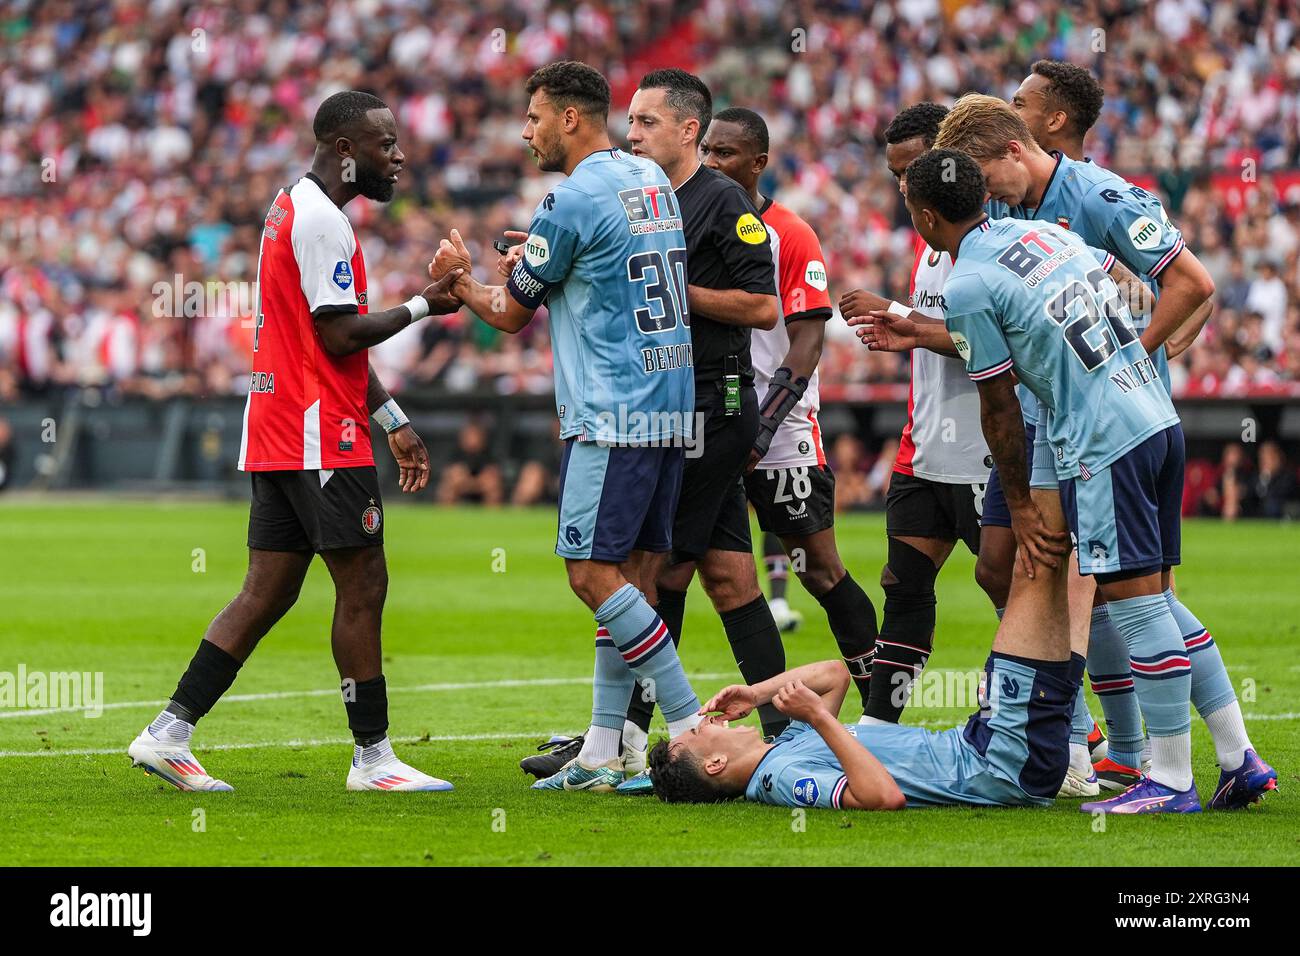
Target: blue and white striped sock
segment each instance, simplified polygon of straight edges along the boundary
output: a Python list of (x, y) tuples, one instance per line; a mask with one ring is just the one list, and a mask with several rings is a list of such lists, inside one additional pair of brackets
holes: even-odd
[(1106, 605), (1092, 610), (1088, 652), (1088, 673), (1092, 689), (1101, 703), (1107, 732), (1107, 757), (1113, 761), (1131, 768), (1141, 769), (1144, 740), (1141, 714), (1136, 697), (1130, 668), (1128, 647), (1111, 620)]
[(1217, 645), (1208, 630), (1171, 590), (1167, 589), (1164, 595), (1181, 630), (1191, 665), (1191, 700), (1210, 731), (1221, 767), (1230, 771), (1239, 768), (1244, 758), (1244, 750), (1251, 747), (1234, 689)]
[[(649, 690), (672, 728), (677, 723), (691, 720), (699, 709), (700, 703), (687, 679), (667, 627), (646, 601), (638, 589), (629, 583), (623, 586), (606, 600), (596, 612), (597, 623), (605, 627), (626, 668)], [(632, 684), (626, 683), (620, 700), (612, 705), (593, 707), (593, 725), (599, 710), (602, 722), (597, 726), (613, 726), (621, 731)], [(617, 721), (604, 717), (611, 709), (617, 712)]]
[(616, 647), (607, 627), (601, 623), (597, 628), (595, 640), (595, 663), (592, 722), (579, 755), (582, 762), (589, 767), (599, 766), (617, 757), (628, 699), (635, 685), (635, 677)]
[(1163, 595), (1179, 627), (1191, 665), (1191, 701), (1203, 718), (1227, 705), (1236, 699), (1235, 691), (1228, 676), (1219, 650), (1208, 630), (1171, 590), (1167, 588)]
[(1163, 594), (1154, 594), (1108, 602), (1110, 617), (1129, 649), (1132, 676), (1139, 707), (1152, 741), (1153, 752), (1152, 779), (1179, 791), (1186, 791), (1192, 784), (1190, 753), (1190, 707), (1191, 667), (1178, 625)]

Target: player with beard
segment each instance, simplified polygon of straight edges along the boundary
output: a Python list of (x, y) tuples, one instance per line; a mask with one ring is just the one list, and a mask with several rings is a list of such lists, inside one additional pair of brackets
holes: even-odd
[(294, 605), (313, 556), (319, 552), (333, 579), (336, 597), (331, 639), (348, 721), (356, 745), (346, 784), (348, 790), (446, 791), (453, 785), (406, 765), (395, 756), (389, 741), (386, 687), (382, 667), (380, 624), (387, 586), (382, 530), (383, 513), (367, 418), (371, 414), (386, 430), (404, 491), (418, 491), (428, 483), (428, 457), (422, 442), (368, 366), (367, 351), (423, 316), (455, 312), (462, 303), (448, 290), (459, 276), (450, 274), (399, 306), (377, 313), (368, 312), (366, 267), (356, 235), (342, 208), (359, 195), (378, 202), (389, 202), (404, 164), (393, 114), (378, 97), (349, 90), (326, 98), (313, 118), (316, 149), (310, 173), (277, 195), (264, 221), (258, 267), (258, 304), (251, 377), (237, 467), (251, 473), (252, 491), (248, 538), (249, 568), (241, 591), (213, 620), (167, 706), (127, 748), (134, 764), (185, 791), (231, 791), (233, 787), (208, 775), (189, 748), (195, 725), (228, 689), (261, 638)]
[(453, 289), (484, 322), (510, 334), (522, 330), (544, 302), (547, 308), (554, 360), (556, 400), (564, 449), (556, 553), (564, 558), (572, 591), (594, 612), (596, 664), (591, 722), (577, 753), (532, 785), (538, 790), (608, 792), (623, 781), (627, 764), (619, 752), (628, 700), (640, 680), (653, 688), (671, 728), (694, 727), (698, 702), (683, 671), (667, 626), (643, 596), (659, 555), (669, 552), (686, 444), (693, 440), (694, 391), (686, 284), (687, 243), (679, 206), (664, 169), (612, 147), (608, 136), (609, 84), (599, 72), (579, 62), (563, 61), (538, 69), (525, 84), (530, 98), (523, 134), (543, 171), (566, 174), (538, 206), (505, 286), (483, 286), (468, 273), (469, 255), (457, 231), (440, 248), (429, 274), (440, 275), (460, 264), (466, 271)]
[(744, 485), (764, 533), (777, 537), (803, 585), (824, 608), (831, 629), (866, 711), (877, 639), (876, 612), (872, 602), (845, 567), (837, 550), (834, 528), (834, 477), (826, 460), (817, 414), (820, 408), (817, 368), (824, 342), (826, 321), (832, 317), (824, 258), (817, 236), (810, 225), (788, 208), (758, 192), (758, 180), (768, 163), (769, 133), (763, 118), (749, 109), (731, 108), (716, 114), (700, 147), (704, 163), (743, 185), (772, 237), (784, 321), (773, 330), (755, 330), (751, 344), (757, 387), (764, 394), (760, 432), (751, 454)]
[[(701, 164), (697, 148), (712, 116), (712, 96), (701, 79), (679, 69), (665, 69), (643, 76), (629, 108), (629, 143), (634, 155), (653, 160), (667, 175), (680, 210), (686, 242), (686, 278), (695, 384), (695, 439), (699, 454), (686, 457), (673, 527), (671, 555), (648, 554), (643, 558), (642, 586), (675, 642), (680, 641), (687, 589), (697, 568), (704, 588), (721, 619), (739, 669), (748, 681), (759, 681), (785, 670), (784, 648), (775, 621), (758, 585), (742, 474), (759, 430), (759, 409), (750, 357), (750, 330), (774, 327), (780, 318), (769, 238), (752, 202), (738, 184)], [(639, 685), (631, 695), (622, 739), (624, 768), (635, 775), (625, 786), (637, 792), (643, 789), (648, 730), (656, 701), (663, 703), (662, 689)], [(521, 760), (521, 769), (542, 777), (585, 745), (577, 738), (543, 744), (550, 752)], [(787, 721), (774, 707), (765, 704), (760, 713), (766, 733), (777, 733)]]

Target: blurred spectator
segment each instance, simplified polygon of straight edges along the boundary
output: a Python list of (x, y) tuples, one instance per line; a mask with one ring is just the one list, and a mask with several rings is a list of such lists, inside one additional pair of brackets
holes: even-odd
[[(1136, 1), (854, 0), (677, 0), (435, 4), (418, 0), (274, 0), (268, 5), (167, 0), (149, 4), (16, 0), (7, 5), (0, 51), (0, 395), (94, 384), (152, 397), (244, 393), (256, 308), (256, 247), (265, 209), (279, 187), (304, 173), (312, 151), (311, 118), (320, 100), (341, 88), (364, 85), (384, 97), (397, 113), (408, 169), (394, 203), (348, 205), (366, 248), (371, 308), (389, 307), (424, 285), (424, 264), (452, 225), (467, 235), (480, 277), (493, 276), (492, 237), (523, 225), (555, 176), (537, 172), (519, 141), (524, 77), (551, 58), (578, 57), (605, 71), (616, 90), (611, 129), (622, 139), (622, 110), (641, 69), (672, 63), (701, 73), (720, 107), (745, 104), (762, 112), (772, 131), (772, 160), (760, 186), (817, 225), (834, 293), (859, 285), (904, 300), (911, 266), (913, 233), (881, 154), (880, 133), (897, 109), (925, 98), (946, 102), (971, 89), (1009, 97), (1037, 57), (1068, 58), (1097, 72), (1108, 97), (1087, 145), (1089, 156), (1164, 194), (1168, 210), (1220, 283), (1217, 314), (1201, 341), (1173, 364), (1176, 391), (1202, 395), (1300, 391), (1300, 41), (1294, 0)], [(521, 337), (498, 336), (465, 314), (456, 320), (428, 319), (374, 352), (375, 365), (395, 392), (413, 387), (456, 392), (543, 393), (550, 388), (549, 339), (542, 317)], [(905, 393), (907, 357), (866, 353), (836, 319), (829, 327), (821, 381), (828, 402), (846, 388), (883, 386), (895, 398)], [(1105, 31), (1104, 55), (1093, 48), (1097, 29)]]
[(13, 467), (15, 452), (12, 428), (7, 419), (0, 417), (0, 491), (4, 490), (12, 481)]
[(850, 433), (845, 433), (836, 437), (830, 448), (829, 462), (836, 479), (835, 498), (835, 509), (842, 511), (860, 510), (868, 506), (873, 496), (866, 476), (869, 468), (865, 446), (857, 436)]
[(1243, 512), (1252, 517), (1276, 519), (1287, 516), (1288, 504), (1295, 500), (1297, 484), (1295, 469), (1287, 461), (1278, 442), (1265, 440), (1259, 447), (1259, 466), (1252, 481), (1248, 483)]
[(503, 482), (501, 468), (488, 452), (488, 435), (483, 425), (476, 419), (470, 419), (458, 433), (456, 453), (442, 471), (436, 494), (438, 504), (449, 505), (465, 502), (479, 503), (492, 507), (499, 506), (504, 498)]

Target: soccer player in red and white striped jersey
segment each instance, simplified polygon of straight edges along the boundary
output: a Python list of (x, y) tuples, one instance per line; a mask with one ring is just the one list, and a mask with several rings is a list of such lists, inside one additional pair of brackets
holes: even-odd
[(346, 785), (349, 790), (450, 790), (452, 785), (406, 765), (395, 757), (387, 736), (387, 701), (380, 646), (380, 623), (388, 580), (382, 541), (382, 507), (368, 424), (371, 414), (385, 428), (407, 492), (427, 485), (428, 463), (425, 447), (367, 364), (367, 350), (423, 316), (456, 311), (462, 303), (448, 291), (460, 272), (452, 272), (403, 304), (379, 313), (369, 313), (365, 264), (357, 238), (342, 208), (357, 195), (387, 203), (404, 164), (392, 113), (379, 98), (356, 90), (327, 97), (314, 116), (316, 150), (311, 172), (277, 195), (265, 219), (258, 265), (258, 304), (251, 376), (237, 466), (252, 476), (248, 573), (240, 593), (214, 618), (168, 705), (128, 748), (134, 762), (183, 790), (219, 791), (233, 788), (209, 776), (189, 750), (194, 726), (227, 690), (260, 639), (293, 606), (313, 556), (319, 552), (336, 586), (332, 646), (355, 750)]
[[(959, 539), (974, 554), (979, 554), (982, 499), (991, 463), (980, 425), (978, 394), (943, 327), (942, 289), (953, 262), (947, 254), (931, 249), (918, 239), (909, 306), (861, 289), (843, 295), (839, 309), (870, 345), (894, 351), (911, 348), (912, 372), (908, 411), (886, 503), (888, 557), (882, 575), (885, 603), (865, 720), (898, 723), (910, 682), (921, 673), (931, 651), (936, 618), (935, 578)], [(886, 129), (886, 163), (899, 181), (909, 162), (930, 149), (947, 108), (935, 103), (919, 103), (900, 112)], [(919, 314), (940, 324), (916, 330), (933, 333), (932, 352), (921, 343), (878, 342), (869, 336), (888, 337), (892, 330), (882, 323), (870, 324), (869, 312), (886, 310), (900, 317)]]
[(715, 115), (701, 144), (702, 162), (742, 184), (758, 209), (770, 237), (783, 320), (772, 330), (754, 329), (750, 346), (756, 386), (761, 394), (759, 434), (745, 476), (746, 492), (764, 532), (776, 535), (787, 555), (803, 558), (793, 563), (802, 584), (823, 607), (835, 640), (859, 690), (865, 708), (877, 638), (875, 606), (842, 563), (834, 535), (834, 477), (826, 461), (817, 414), (820, 408), (817, 368), (824, 342), (825, 324), (832, 316), (824, 257), (817, 237), (810, 225), (791, 210), (758, 192), (758, 181), (769, 160), (769, 133), (764, 119), (750, 109), (729, 108)]

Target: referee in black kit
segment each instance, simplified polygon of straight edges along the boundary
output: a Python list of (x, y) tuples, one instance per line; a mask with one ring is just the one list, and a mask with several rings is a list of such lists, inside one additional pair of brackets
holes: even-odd
[[(642, 581), (655, 580), (656, 595), (647, 595), (676, 640), (680, 641), (687, 588), (696, 569), (724, 627), (744, 681), (754, 683), (782, 672), (786, 661), (780, 635), (757, 579), (743, 474), (761, 424), (750, 357), (751, 328), (773, 329), (780, 319), (773, 256), (767, 232), (745, 190), (725, 175), (701, 165), (698, 147), (712, 117), (712, 97), (701, 79), (680, 69), (663, 69), (645, 75), (630, 104), (628, 142), (634, 154), (655, 160), (669, 177), (682, 214), (687, 246), (687, 278), (696, 392), (698, 457), (687, 456), (674, 526), (671, 562), (660, 556), (656, 575), (642, 575)], [(639, 688), (633, 695), (623, 741), (629, 770), (634, 768), (635, 753), (644, 749), (654, 705)], [(779, 732), (788, 721), (771, 707), (759, 709), (765, 734)]]

